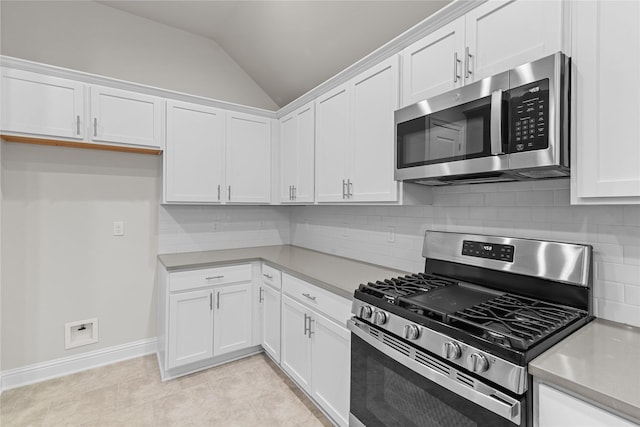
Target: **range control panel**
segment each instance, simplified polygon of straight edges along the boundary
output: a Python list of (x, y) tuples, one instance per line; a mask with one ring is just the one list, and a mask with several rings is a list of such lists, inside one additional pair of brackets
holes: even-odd
[(548, 148), (549, 122), (549, 79), (544, 79), (539, 81), (514, 88), (509, 91), (510, 97), (510, 152), (521, 152)]
[(482, 242), (463, 240), (462, 255), (464, 255), (482, 258), (498, 260), (512, 263), (514, 259), (515, 246)]

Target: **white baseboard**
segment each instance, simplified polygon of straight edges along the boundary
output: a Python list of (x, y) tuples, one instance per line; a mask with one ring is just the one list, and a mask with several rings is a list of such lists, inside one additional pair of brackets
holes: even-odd
[(157, 338), (150, 338), (107, 348), (35, 364), (0, 372), (0, 392), (19, 387), (55, 378), (106, 365), (146, 355), (155, 353), (157, 349)]

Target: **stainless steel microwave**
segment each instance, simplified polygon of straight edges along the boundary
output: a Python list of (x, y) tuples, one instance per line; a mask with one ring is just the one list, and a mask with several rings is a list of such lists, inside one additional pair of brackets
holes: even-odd
[(403, 108), (395, 112), (395, 180), (430, 185), (556, 178), (569, 176), (569, 105), (570, 69), (568, 56), (558, 53)]

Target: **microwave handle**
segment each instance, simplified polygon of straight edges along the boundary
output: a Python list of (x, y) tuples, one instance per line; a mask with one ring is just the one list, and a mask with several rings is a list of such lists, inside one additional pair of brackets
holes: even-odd
[(491, 93), (491, 126), (490, 131), (491, 153), (493, 155), (498, 155), (505, 154), (502, 147), (502, 108), (503, 90), (497, 90)]

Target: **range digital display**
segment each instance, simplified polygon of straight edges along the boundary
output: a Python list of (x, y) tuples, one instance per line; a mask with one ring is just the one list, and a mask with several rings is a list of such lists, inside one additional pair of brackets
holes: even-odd
[(508, 262), (513, 262), (514, 260), (515, 246), (511, 245), (496, 244), (492, 243), (463, 240), (462, 255), (472, 256), (474, 257), (490, 259)]

